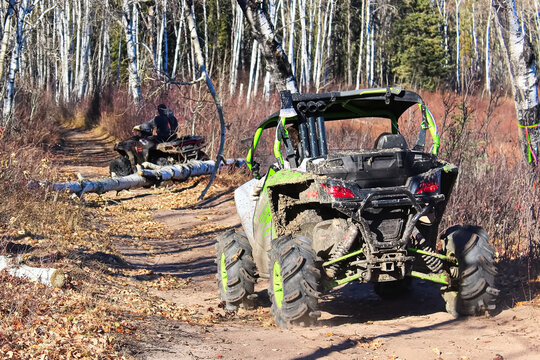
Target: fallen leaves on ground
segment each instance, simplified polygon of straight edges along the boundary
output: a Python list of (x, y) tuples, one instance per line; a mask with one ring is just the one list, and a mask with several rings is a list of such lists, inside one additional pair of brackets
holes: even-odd
[[(116, 251), (118, 246), (147, 251), (150, 257), (157, 242), (173, 238), (174, 234), (152, 218), (153, 211), (160, 209), (175, 209), (193, 205), (205, 184), (199, 184), (197, 179), (190, 179), (185, 183), (159, 188), (101, 195), (87, 194), (84, 204), (74, 200), (67, 204), (77, 209), (76, 214), (57, 224), (53, 230), (43, 234), (29, 233), (23, 229), (1, 229), (6, 239), (13, 239), (20, 245), (28, 245), (32, 250), (20, 259), (29, 265), (62, 268), (70, 275), (68, 289), (53, 289), (0, 273), (0, 304), (0, 358), (28, 359), (47, 358), (62, 359), (79, 358), (129, 359), (135, 355), (121, 346), (129, 339), (141, 339), (146, 335), (140, 328), (152, 323), (158, 318), (208, 326), (222, 321), (224, 316), (221, 312), (200, 308), (188, 308), (152, 295), (152, 289), (163, 291), (189, 287), (192, 279), (157, 273), (143, 267), (130, 267)], [(186, 236), (193, 236), (200, 232), (218, 231), (222, 226), (202, 224), (190, 230)], [(266, 319), (270, 316), (262, 310), (234, 316)], [(231, 188), (218, 184), (209, 191), (208, 198)]]

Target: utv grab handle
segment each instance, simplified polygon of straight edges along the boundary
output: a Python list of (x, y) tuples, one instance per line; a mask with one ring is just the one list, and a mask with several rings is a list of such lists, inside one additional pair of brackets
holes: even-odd
[(280, 92), (281, 109), (279, 115), (280, 119), (276, 128), (276, 135), (273, 149), (275, 158), (277, 159), (280, 166), (284, 166), (284, 161), (283, 156), (281, 152), (281, 141), (283, 140), (287, 148), (289, 136), (287, 129), (285, 129), (285, 124), (288, 119), (292, 118), (297, 117), (297, 113), (293, 105), (293, 101), (291, 93), (288, 89)]

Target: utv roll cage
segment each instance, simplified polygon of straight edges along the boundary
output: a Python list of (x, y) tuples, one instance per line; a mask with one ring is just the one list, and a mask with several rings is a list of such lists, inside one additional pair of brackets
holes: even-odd
[(288, 91), (281, 91), (281, 110), (264, 119), (256, 129), (251, 146), (246, 158), (248, 166), (255, 177), (259, 178), (258, 165), (254, 160), (254, 155), (263, 131), (272, 128), (276, 127), (276, 136), (274, 142), (274, 155), (278, 162), (278, 166), (283, 166), (284, 160), (281, 150), (282, 141), (286, 152), (286, 157), (292, 168), (297, 166), (295, 157), (296, 153), (285, 125), (291, 124), (298, 129), (299, 144), (298, 149), (300, 159), (322, 157), (328, 154), (325, 125), (326, 121), (340, 120), (358, 118), (377, 117), (390, 119), (392, 124), (392, 134), (399, 134), (398, 119), (406, 110), (415, 105), (419, 106), (422, 116), (416, 143), (412, 150), (424, 151), (427, 130), (429, 130), (433, 144), (430, 152), (437, 156), (439, 145), (439, 137), (433, 116), (420, 96), (414, 92), (389, 87), (316, 94), (292, 94)]

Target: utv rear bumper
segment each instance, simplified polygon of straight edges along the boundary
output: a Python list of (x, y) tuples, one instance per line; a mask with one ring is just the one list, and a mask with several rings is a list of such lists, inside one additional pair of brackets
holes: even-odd
[[(371, 253), (393, 249), (398, 250), (404, 250), (419, 219), (423, 216), (433, 211), (436, 204), (445, 201), (445, 194), (415, 195), (405, 187), (393, 187), (391, 188), (361, 189), (358, 199), (350, 199), (333, 202), (332, 207), (349, 215), (358, 224), (360, 232), (363, 238), (368, 246)], [(382, 209), (385, 208), (403, 209), (403, 230), (398, 238), (390, 239), (377, 239), (373, 227), (366, 218), (366, 212), (376, 209)]]

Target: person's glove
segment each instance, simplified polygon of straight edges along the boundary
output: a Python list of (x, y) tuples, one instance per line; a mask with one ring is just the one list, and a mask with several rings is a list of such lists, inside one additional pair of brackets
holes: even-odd
[(142, 131), (141, 126), (139, 125), (137, 125), (133, 127), (133, 130), (136, 131)]

